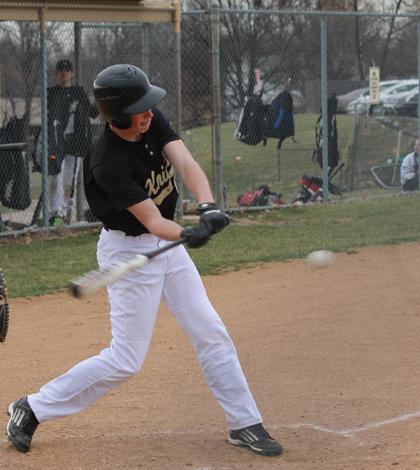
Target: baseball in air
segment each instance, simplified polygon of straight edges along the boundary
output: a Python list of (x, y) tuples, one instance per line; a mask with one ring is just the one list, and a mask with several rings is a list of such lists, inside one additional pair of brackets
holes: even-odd
[(314, 251), (310, 253), (307, 257), (307, 262), (312, 266), (316, 268), (325, 268), (330, 266), (334, 263), (335, 259), (335, 255), (332, 251), (326, 250), (317, 250), (319, 251)]

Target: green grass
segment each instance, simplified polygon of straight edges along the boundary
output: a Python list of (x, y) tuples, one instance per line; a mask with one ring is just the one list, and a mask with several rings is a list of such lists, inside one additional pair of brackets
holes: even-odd
[[(223, 123), (221, 127), (221, 136), (222, 177), (227, 189), (227, 204), (231, 207), (236, 206), (236, 200), (239, 194), (256, 188), (262, 184), (267, 184), (273, 191), (281, 193), (285, 201), (290, 202), (299, 187), (299, 181), (303, 174), (320, 176), (323, 170), (311, 160), (315, 144), (315, 126), (319, 115), (314, 113), (296, 114), (296, 129), (295, 142), (289, 138), (284, 141), (280, 152), (277, 151), (277, 139), (268, 139), (266, 146), (261, 143), (256, 146), (245, 145), (234, 138), (235, 122)], [(369, 169), (375, 164), (384, 163), (388, 157), (393, 155), (392, 150), (396, 143), (396, 133), (370, 117), (365, 119), (359, 129), (357, 137), (357, 149), (354, 144), (355, 117), (350, 115), (337, 115), (338, 141), (341, 160), (347, 164), (351, 148), (358, 153), (357, 167), (362, 173), (357, 175), (357, 188), (361, 184), (364, 189), (371, 187), (378, 192), (382, 191), (375, 184)], [(214, 163), (212, 159), (212, 134), (209, 125), (189, 131), (184, 137), (194, 156), (213, 181), (214, 179)], [(348, 164), (336, 179), (342, 187), (346, 180), (346, 173), (352, 166)]]
[(54, 292), (64, 288), (70, 279), (96, 267), (95, 252), (96, 243), (98, 236), (96, 232), (67, 238), (43, 239), (35, 239), (31, 240), (2, 242), (0, 246), (0, 267), (4, 272), (7, 282), (10, 297), (37, 295)]
[[(337, 205), (296, 208), (283, 208), (277, 210), (245, 214), (234, 214), (232, 224), (225, 230), (214, 237), (209, 244), (198, 250), (189, 251), (202, 274), (214, 274), (260, 263), (305, 257), (311, 250), (327, 248), (336, 251), (351, 251), (364, 246), (399, 243), (420, 240), (420, 220), (418, 213), (420, 194)], [(65, 288), (70, 279), (96, 267), (95, 252), (98, 233), (89, 233), (64, 238), (11, 241), (0, 243), (0, 266), (7, 277), (10, 297), (31, 296), (54, 292)]]

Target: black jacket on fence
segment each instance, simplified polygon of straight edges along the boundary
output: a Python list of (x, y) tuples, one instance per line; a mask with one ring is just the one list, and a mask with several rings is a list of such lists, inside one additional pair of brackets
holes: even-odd
[[(0, 202), (6, 207), (13, 209), (24, 210), (31, 204), (30, 191), (30, 182), (27, 161), (21, 151), (10, 150), (8, 151), (0, 151)], [(25, 142), (25, 118), (20, 118), (13, 117), (8, 121), (7, 125), (0, 130), (0, 144), (20, 143)]]

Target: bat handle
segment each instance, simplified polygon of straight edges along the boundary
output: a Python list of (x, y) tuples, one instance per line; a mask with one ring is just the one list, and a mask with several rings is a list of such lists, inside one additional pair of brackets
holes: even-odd
[(150, 259), (178, 245), (185, 243), (188, 240), (184, 237), (180, 237), (180, 238), (162, 247), (145, 254), (145, 256), (146, 256)]

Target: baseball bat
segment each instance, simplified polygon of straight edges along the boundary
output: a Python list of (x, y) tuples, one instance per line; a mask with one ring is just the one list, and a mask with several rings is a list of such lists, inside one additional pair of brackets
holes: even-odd
[(72, 223), (71, 222), (72, 213), (75, 200), (76, 196), (76, 188), (78, 181), (79, 172), (80, 166), (80, 158), (76, 157), (75, 164), (73, 170), (72, 180), (71, 185), (70, 193), (65, 221), (68, 224)]
[(27, 144), (23, 142), (24, 143), (12, 143), (0, 144), (0, 151), (22, 151), (26, 149), (27, 148)]
[(71, 295), (77, 298), (80, 298), (85, 295), (92, 293), (114, 281), (122, 277), (128, 273), (147, 264), (152, 258), (168, 250), (185, 242), (186, 238), (181, 237), (181, 238), (153, 251), (144, 254), (140, 254), (128, 261), (119, 263), (103, 271), (94, 270), (86, 273), (80, 277), (71, 281), (68, 288)]

